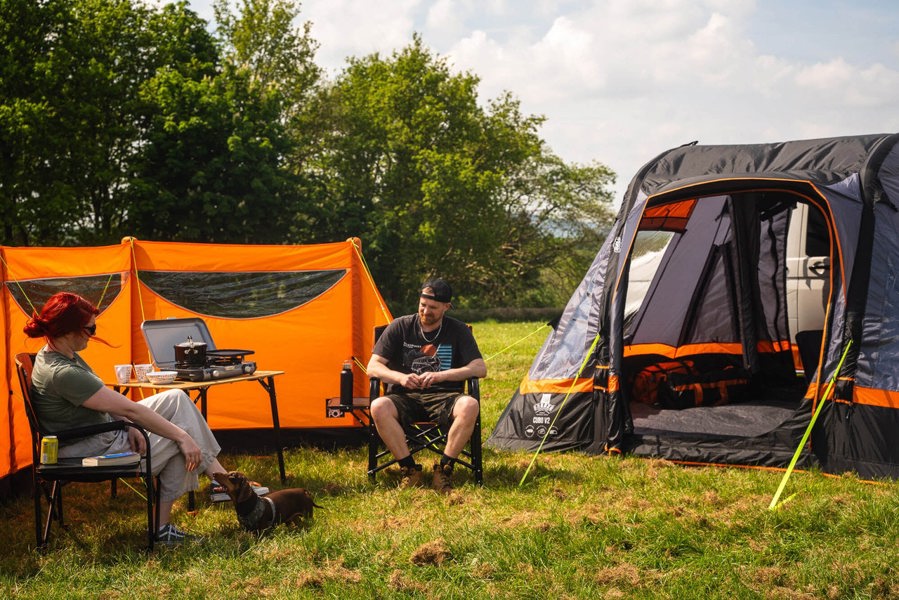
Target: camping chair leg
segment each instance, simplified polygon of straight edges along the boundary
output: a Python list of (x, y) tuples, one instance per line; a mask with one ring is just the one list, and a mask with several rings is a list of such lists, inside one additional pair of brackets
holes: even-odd
[[(43, 548), (47, 546), (49, 540), (52, 523), (54, 517), (59, 522), (59, 526), (63, 528), (62, 497), (62, 485), (58, 480), (51, 483), (50, 493), (46, 493), (46, 489), (42, 484), (41, 488), (48, 501), (48, 506), (47, 515), (43, 525), (43, 529), (39, 537), (39, 547)], [(36, 502), (36, 516), (39, 520), (40, 506), (39, 508), (40, 498)]]
[(54, 491), (53, 495), (55, 500), (55, 515), (60, 527), (64, 526), (63, 506), (62, 493), (64, 483), (60, 482), (54, 482), (53, 491)]
[(374, 483), (377, 470), (378, 454), (378, 445), (380, 441), (374, 421), (372, 419), (368, 425), (369, 431), (368, 458), (368, 475), (371, 482)]
[(42, 484), (35, 480), (33, 484), (34, 510), (35, 525), (36, 543), (36, 547), (39, 549), (43, 547), (42, 528), (42, 496), (45, 492)]
[(481, 434), (481, 423), (480, 414), (478, 414), (470, 442), (471, 450), (471, 457), (473, 466), (475, 482), (479, 485), (483, 485), (482, 449)]
[(143, 477), (147, 496), (147, 524), (148, 546), (148, 551), (152, 552), (154, 547), (156, 531), (158, 531), (160, 499), (158, 493), (158, 481), (152, 474), (148, 477)]

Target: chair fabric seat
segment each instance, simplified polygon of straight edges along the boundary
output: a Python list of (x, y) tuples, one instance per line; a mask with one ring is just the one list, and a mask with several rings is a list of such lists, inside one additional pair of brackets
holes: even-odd
[[(412, 456), (427, 450), (441, 457), (447, 440), (447, 431), (443, 431), (435, 421), (418, 421), (405, 428), (406, 441)], [(472, 471), (475, 482), (479, 485), (483, 485), (483, 474), (481, 432), (481, 416), (479, 411), (471, 438), (467, 446), (457, 458), (456, 463)], [(368, 476), (374, 482), (377, 473), (399, 462), (387, 449), (381, 449), (383, 445), (374, 422), (369, 416), (368, 421), (369, 447)], [(480, 395), (478, 389), (478, 380), (468, 380), (468, 394), (480, 402)], [(380, 396), (380, 384), (378, 378), (371, 378), (372, 397), (371, 401)]]

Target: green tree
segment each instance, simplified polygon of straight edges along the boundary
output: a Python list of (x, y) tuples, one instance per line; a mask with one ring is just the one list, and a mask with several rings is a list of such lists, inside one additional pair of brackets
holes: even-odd
[(615, 217), (611, 187), (615, 181), (615, 174), (608, 167), (596, 162), (586, 165), (567, 163), (545, 149), (541, 155), (522, 164), (517, 172), (509, 174), (502, 200), (511, 218), (502, 255), (495, 258), (502, 261), (508, 277), (525, 285), (512, 290), (498, 281), (494, 282), (489, 295), (501, 306), (561, 306), (566, 302), (595, 256)]
[[(418, 283), (431, 274), (446, 276), (459, 290), (457, 305), (518, 304), (542, 301), (533, 289), (542, 285), (546, 271), (561, 265), (549, 257), (554, 249), (566, 247), (593, 226), (582, 217), (602, 217), (585, 199), (589, 191), (602, 190), (609, 172), (599, 167), (581, 168), (565, 165), (547, 151), (537, 132), (544, 119), (523, 114), (518, 101), (508, 93), (480, 107), (477, 94), (478, 78), (469, 73), (452, 74), (445, 61), (433, 55), (416, 35), (409, 46), (386, 59), (376, 55), (350, 60), (347, 68), (330, 86), (325, 86), (309, 118), (320, 137), (318, 152), (307, 157), (306, 167), (319, 175), (320, 191), (314, 216), (317, 230), (340, 236), (360, 235), (380, 289), (390, 301), (407, 309), (414, 305)], [(569, 219), (584, 221), (583, 230), (570, 226)], [(554, 179), (564, 183), (555, 193)]]
[(37, 2), (2, 0), (0, 4), (0, 195), (3, 243), (18, 245), (37, 243), (58, 244), (68, 239), (82, 213), (77, 203), (77, 182), (70, 179), (69, 156), (79, 148), (70, 134), (71, 125), (67, 119), (67, 95), (77, 84), (71, 71), (77, 47), (73, 47), (73, 29), (77, 29), (72, 5), (65, 0), (48, 0)]
[(66, 136), (65, 154), (56, 166), (57, 177), (68, 183), (77, 202), (80, 216), (72, 233), (79, 243), (105, 243), (118, 241), (122, 223), (127, 214), (127, 208), (119, 197), (128, 186), (133, 162), (140, 149), (141, 123), (145, 108), (140, 97), (140, 87), (154, 72), (157, 66), (156, 57), (147, 51), (154, 46), (148, 28), (149, 10), (142, 5), (128, 0), (72, 0), (71, 5), (71, 20), (58, 46), (53, 71), (60, 80), (61, 95), (56, 110), (59, 131)]
[(290, 134), (293, 114), (300, 110), (320, 74), (313, 62), (315, 45), (306, 28), (298, 29), (292, 25), (299, 12), (298, 4), (287, 0), (246, 0), (236, 15), (227, 1), (215, 3), (219, 53), (216, 72), (186, 73), (175, 68), (161, 69), (143, 90), (145, 100), (154, 107), (147, 136), (148, 141), (134, 191), (132, 228), (143, 236), (167, 239), (245, 243), (298, 241), (298, 221), (305, 211), (297, 175), (288, 167), (288, 157), (295, 153), (296, 136)]
[[(126, 230), (130, 207), (126, 197), (132, 188), (135, 165), (144, 149), (148, 106), (141, 93), (143, 87), (165, 64), (199, 62), (194, 55), (197, 33), (204, 34), (202, 25), (190, 31), (170, 29), (166, 38), (155, 35), (162, 32), (154, 26), (155, 12), (133, 0), (44, 0), (40, 2), (6, 1), (1, 4), (0, 45), (3, 49), (2, 90), (0, 110), (5, 140), (0, 179), (9, 224), (5, 228), (5, 242), (24, 244), (103, 243), (117, 241)], [(164, 13), (191, 15), (183, 1), (176, 7), (166, 7)], [(206, 43), (201, 49), (206, 61), (214, 46)]]
[[(143, 98), (151, 108), (144, 149), (131, 193), (130, 228), (142, 238), (251, 243), (296, 241), (298, 215), (304, 214), (303, 198), (298, 192), (297, 178), (286, 164), (296, 144), (289, 132), (291, 114), (300, 104), (317, 78), (318, 70), (312, 62), (314, 45), (307, 31), (298, 31), (291, 25), (299, 10), (292, 2), (244, 1), (241, 14), (233, 15), (227, 2), (216, 2), (218, 28), (217, 53), (201, 52), (199, 44), (184, 56), (195, 58), (191, 69), (178, 68), (187, 61), (169, 62), (142, 89)], [(185, 24), (183, 17), (179, 20), (169, 17), (159, 29), (164, 32), (196, 32), (191, 37), (200, 40), (204, 24), (197, 19)], [(163, 34), (163, 40), (177, 37)]]
[(148, 131), (146, 146), (130, 196), (131, 202), (131, 229), (142, 238), (236, 243), (283, 242), (290, 231), (294, 212), (301, 209), (296, 203), (290, 176), (279, 166), (289, 143), (279, 122), (277, 106), (255, 93), (247, 73), (226, 66), (220, 75), (195, 81), (171, 69), (161, 71), (143, 89), (144, 96), (155, 108)]

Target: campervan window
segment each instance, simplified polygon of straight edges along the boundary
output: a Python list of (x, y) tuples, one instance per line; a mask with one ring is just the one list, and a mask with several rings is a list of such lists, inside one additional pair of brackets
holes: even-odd
[(666, 231), (648, 231), (640, 230), (637, 234), (631, 255), (625, 311), (625, 316), (630, 316), (638, 311), (657, 271), (667, 248), (674, 234)]

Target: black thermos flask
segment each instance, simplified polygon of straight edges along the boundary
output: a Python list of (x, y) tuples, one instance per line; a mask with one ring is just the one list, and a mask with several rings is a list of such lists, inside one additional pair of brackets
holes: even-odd
[(353, 376), (352, 365), (350, 361), (345, 361), (340, 374), (340, 402), (342, 406), (353, 406)]

